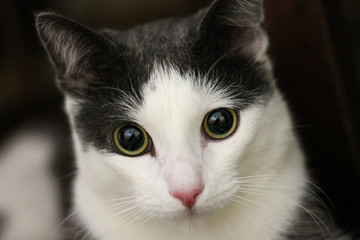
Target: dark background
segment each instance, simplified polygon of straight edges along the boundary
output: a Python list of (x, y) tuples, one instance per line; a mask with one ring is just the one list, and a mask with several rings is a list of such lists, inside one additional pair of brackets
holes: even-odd
[[(360, 71), (360, 0), (265, 0), (266, 26), (270, 37), (271, 47), (269, 51), (274, 63), (276, 78), (292, 110), (298, 131), (309, 159), (308, 164), (315, 181), (326, 193), (332, 201), (334, 214), (338, 222), (346, 231), (350, 231), (359, 236), (360, 228)], [(51, 10), (77, 20), (94, 28), (126, 29), (135, 25), (161, 18), (186, 16), (209, 4), (209, 0), (75, 0), (2, 0), (0, 11), (0, 132), (0, 145), (11, 132), (24, 122), (39, 116), (43, 118), (65, 118), (61, 113), (62, 101), (53, 81), (54, 73), (39, 43), (34, 27), (33, 12)]]

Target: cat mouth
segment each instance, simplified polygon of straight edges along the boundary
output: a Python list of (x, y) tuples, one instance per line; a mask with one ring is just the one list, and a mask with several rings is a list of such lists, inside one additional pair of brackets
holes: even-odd
[(173, 221), (178, 227), (186, 232), (190, 232), (200, 228), (206, 223), (206, 218), (207, 220), (206, 214), (203, 214), (198, 211), (194, 209), (185, 209), (183, 215), (173, 219)]
[(195, 207), (191, 208), (184, 208), (181, 212), (175, 219), (179, 220), (190, 221), (198, 221), (205, 218), (209, 215), (209, 213), (205, 213), (200, 210), (199, 208)]
[(192, 221), (193, 219), (197, 219), (202, 217), (204, 215), (200, 213), (198, 209), (194, 208), (185, 208), (185, 207), (182, 209), (178, 209), (174, 211), (168, 212), (162, 215), (162, 218), (177, 222), (178, 221)]
[(192, 208), (189, 209), (185, 209), (185, 217), (190, 218), (192, 218), (199, 215), (198, 213), (199, 212)]

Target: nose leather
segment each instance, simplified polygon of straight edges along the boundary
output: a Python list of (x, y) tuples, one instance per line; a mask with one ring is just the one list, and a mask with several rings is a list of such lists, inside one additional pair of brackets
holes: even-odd
[(183, 204), (185, 206), (189, 208), (191, 208), (195, 205), (197, 196), (202, 192), (202, 189), (198, 188), (195, 188), (190, 191), (186, 192), (184, 191), (174, 191), (176, 192), (172, 193), (172, 196), (179, 199)]

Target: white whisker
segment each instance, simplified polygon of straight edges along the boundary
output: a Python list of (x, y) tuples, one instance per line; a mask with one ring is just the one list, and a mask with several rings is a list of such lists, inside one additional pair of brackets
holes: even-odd
[(128, 201), (136, 198), (136, 196), (131, 196), (129, 197), (122, 197), (118, 198), (110, 199), (99, 201), (95, 203), (86, 205), (87, 206), (83, 206), (75, 211), (71, 212), (68, 216), (63, 219), (55, 230), (51, 239), (54, 240), (57, 238), (57, 235), (61, 229), (64, 224), (77, 214), (87, 208), (93, 207), (97, 205), (106, 203), (117, 202), (124, 200), (128, 200)]

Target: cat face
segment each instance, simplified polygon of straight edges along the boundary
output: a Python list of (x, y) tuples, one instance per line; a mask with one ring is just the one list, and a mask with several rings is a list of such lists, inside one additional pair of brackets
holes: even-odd
[[(205, 85), (197, 81), (194, 76), (183, 76), (174, 69), (157, 69), (151, 76), (147, 84), (143, 86), (142, 104), (128, 110), (127, 116), (131, 116), (126, 122), (135, 123), (145, 129), (151, 140), (151, 149), (147, 153), (136, 156), (127, 156), (117, 150), (113, 143), (113, 152), (103, 152), (81, 139), (81, 135), (75, 134), (75, 138), (79, 145), (87, 147), (79, 147), (78, 153), (79, 169), (97, 194), (107, 199), (124, 198), (130, 197), (133, 205), (143, 209), (145, 215), (156, 216), (174, 219), (196, 214), (207, 214), (229, 203), (229, 197), (235, 194), (239, 188), (238, 177), (253, 174), (261, 174), (261, 172), (251, 168), (251, 163), (246, 163), (246, 150), (257, 130), (260, 117), (263, 112), (263, 106), (259, 104), (240, 110), (228, 92), (215, 90), (212, 85)], [(204, 119), (207, 113), (220, 108), (226, 108), (235, 109), (238, 125), (230, 136), (219, 140), (211, 139), (204, 131)], [(188, 193), (195, 189), (200, 189), (199, 193), (195, 198), (196, 202), (190, 208), (180, 199), (173, 195), (177, 192)], [(73, 100), (68, 100), (68, 111), (76, 123), (76, 118), (81, 110), (81, 104)], [(108, 138), (112, 138), (114, 132), (110, 131)], [(93, 131), (88, 128), (83, 131)], [(262, 164), (259, 160), (256, 164)], [(118, 118), (115, 113), (113, 117)]]
[[(111, 217), (126, 219), (130, 218), (175, 220), (202, 219), (219, 213), (237, 199), (242, 180), (250, 176), (282, 173), (288, 160), (282, 157), (285, 151), (279, 150), (279, 146), (297, 145), (292, 137), (290, 120), (285, 106), (273, 83), (270, 66), (265, 53), (267, 40), (262, 27), (262, 1), (232, 1), (218, 0), (211, 7), (191, 17), (157, 22), (123, 32), (105, 31), (99, 33), (63, 17), (50, 13), (39, 14), (37, 18), (37, 27), (41, 38), (57, 71), (57, 81), (66, 98), (66, 106), (73, 129), (73, 136), (78, 166), (75, 196), (79, 207), (89, 201), (101, 205), (100, 211), (82, 211), (83, 218), (96, 218), (107, 211)], [(249, 218), (258, 216), (249, 213)], [(302, 158), (297, 155), (294, 159)]]

